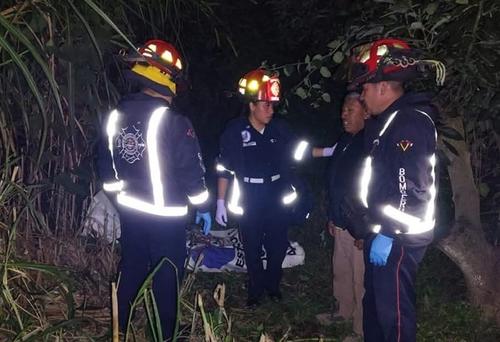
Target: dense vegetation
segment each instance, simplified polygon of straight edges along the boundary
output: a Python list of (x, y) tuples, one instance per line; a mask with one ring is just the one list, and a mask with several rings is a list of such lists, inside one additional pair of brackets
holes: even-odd
[[(0, 235), (1, 276), (0, 337), (10, 340), (66, 339), (71, 336), (110, 339), (109, 283), (114, 277), (117, 246), (79, 237), (91, 197), (98, 189), (93, 164), (94, 148), (102, 114), (111, 109), (126, 87), (120, 72), (125, 66), (117, 53), (122, 49), (130, 49), (150, 37), (164, 38), (178, 46), (187, 63), (190, 89), (179, 96), (177, 105), (194, 121), (208, 165), (213, 161), (218, 135), (225, 121), (239, 112), (239, 104), (232, 94), (240, 74), (262, 63), (282, 73), (287, 96), (280, 111), (303, 133), (319, 144), (332, 143), (339, 130), (338, 111), (347, 73), (345, 61), (352, 43), (381, 35), (400, 36), (448, 65), (447, 86), (438, 89), (425, 80), (414, 86), (434, 89), (443, 114), (439, 123), (443, 189), (448, 189), (455, 208), (442, 224), (444, 238), (438, 246), (460, 267), (456, 267), (435, 248), (426, 258), (419, 281), (420, 340), (499, 340), (497, 327), (480, 319), (478, 306), (498, 320), (498, 279), (495, 274), (500, 215), (499, 163), (495, 160), (500, 148), (500, 28), (496, 22), (500, 9), (495, 0), (377, 1), (290, 1), (282, 0), (254, 1), (152, 0), (114, 1), (4, 0), (0, 6)], [(348, 327), (319, 327), (313, 314), (328, 310), (331, 301), (329, 287), (329, 242), (322, 234), (323, 225), (321, 184), (316, 184), (318, 205), (311, 223), (292, 233), (306, 248), (308, 264), (286, 273), (285, 286), (290, 294), (281, 308), (269, 305), (254, 315), (239, 311), (242, 275), (193, 275), (185, 288), (185, 317), (194, 314), (194, 291), (204, 294), (207, 310), (224, 323), (222, 311), (211, 305), (210, 294), (217, 280), (226, 282), (232, 336), (241, 339), (257, 338), (263, 330), (279, 339), (288, 332), (287, 338), (339, 337), (349, 332)], [(302, 171), (314, 179), (321, 178), (324, 165), (319, 162)], [(227, 325), (221, 323), (215, 335), (227, 334)], [(201, 334), (201, 326), (195, 325), (194, 333)]]

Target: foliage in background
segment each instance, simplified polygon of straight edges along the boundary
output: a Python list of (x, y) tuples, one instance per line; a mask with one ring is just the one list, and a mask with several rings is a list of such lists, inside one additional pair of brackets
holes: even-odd
[[(498, 6), (494, 0), (443, 0), (418, 2), (385, 0), (352, 2), (348, 1), (246, 1), (158, 0), (106, 1), (4, 0), (0, 7), (0, 133), (0, 162), (3, 170), (0, 182), (0, 259), (2, 263), (2, 299), (0, 309), (0, 333), (12, 339), (36, 340), (81, 336), (108, 338), (109, 314), (102, 306), (109, 296), (108, 283), (115, 275), (116, 247), (78, 237), (89, 201), (96, 188), (92, 157), (101, 115), (111, 108), (125, 87), (120, 71), (122, 65), (116, 55), (119, 50), (153, 37), (166, 39), (175, 43), (183, 53), (191, 81), (191, 95), (180, 99), (200, 131), (200, 136), (210, 150), (216, 146), (213, 139), (227, 118), (235, 114), (223, 90), (234, 90), (238, 77), (263, 61), (284, 74), (288, 105), (288, 117), (316, 128), (308, 133), (330, 135), (335, 115), (326, 116), (340, 103), (348, 47), (356, 41), (383, 35), (407, 37), (412, 45), (429, 51), (430, 55), (446, 62), (448, 69), (447, 87), (437, 90), (445, 117), (461, 116), (467, 124), (464, 136), (441, 126), (442, 148), (448, 156), (453, 155), (453, 141), (465, 138), (471, 145), (476, 182), (483, 198), (483, 211), (493, 227), (499, 218), (500, 184), (496, 157), (500, 148), (499, 47)], [(316, 264), (290, 272), (291, 291), (298, 296), (289, 309), (268, 307), (273, 317), (284, 309), (297, 336), (321, 330), (313, 322), (313, 307), (325, 305), (328, 292), (322, 279), (320, 301), (306, 301), (317, 294), (304, 286), (317, 280), (318, 269), (326, 277), (327, 249), (317, 250), (319, 230), (312, 230), (309, 248), (318, 251)], [(434, 340), (473, 331), (479, 315), (467, 305), (454, 302), (443, 312), (449, 325), (443, 330), (436, 325), (439, 320), (423, 321), (420, 333), (423, 339)], [(242, 327), (228, 336), (258, 336), (264, 329), (252, 321), (250, 315), (234, 310)], [(277, 321), (272, 333), (280, 338), (288, 330)], [(424, 309), (431, 314), (438, 299), (426, 302)], [(489, 237), (494, 241), (500, 237), (500, 231), (491, 228)], [(229, 292), (242, 296), (243, 291), (235, 285)], [(301, 325), (302, 314), (306, 315), (310, 326)], [(309, 228), (318, 228), (323, 224), (319, 218)], [(233, 298), (228, 303), (237, 307), (242, 303)], [(224, 323), (216, 310), (214, 322)], [(210, 280), (203, 278), (202, 288), (206, 289)], [(314, 15), (302, 15), (318, 8)], [(440, 278), (439, 274), (427, 279)]]

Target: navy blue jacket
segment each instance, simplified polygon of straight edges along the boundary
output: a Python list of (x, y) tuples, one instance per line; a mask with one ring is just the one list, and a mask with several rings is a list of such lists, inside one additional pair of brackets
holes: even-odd
[[(292, 132), (288, 124), (283, 120), (274, 117), (266, 126), (263, 135), (255, 130), (246, 117), (239, 117), (230, 121), (222, 135), (220, 141), (220, 150), (219, 163), (236, 174), (238, 178), (248, 177), (259, 178), (269, 178), (276, 174), (280, 174), (282, 178), (290, 179), (290, 168), (293, 161), (294, 151), (298, 141), (296, 137)], [(232, 174), (228, 172), (223, 173), (218, 173), (221, 177), (232, 178)], [(309, 155), (311, 151), (307, 150), (303, 155)]]
[(354, 135), (345, 132), (336, 144), (335, 149), (330, 161), (328, 171), (329, 198), (328, 217), (336, 226), (346, 229), (346, 219), (343, 214), (342, 205), (347, 195), (354, 199), (358, 199), (359, 187), (359, 175), (365, 155), (364, 150), (364, 138), (363, 140), (364, 131), (363, 130)]
[[(205, 171), (197, 138), (189, 119), (176, 113), (168, 108), (168, 103), (161, 99), (141, 93), (136, 93), (125, 96), (116, 107), (117, 119), (112, 144), (113, 155), (110, 154), (108, 137), (109, 123), (114, 111), (109, 114), (104, 123), (103, 136), (102, 142), (99, 147), (98, 160), (98, 168), (100, 176), (104, 184), (110, 184), (119, 181), (123, 181), (123, 188), (119, 191), (118, 198), (124, 194), (133, 198), (150, 204), (155, 202), (156, 196), (162, 196), (165, 207), (185, 207), (188, 202), (188, 196), (195, 198), (201, 194), (207, 195), (204, 177)], [(164, 113), (156, 122), (152, 119), (154, 111), (159, 108), (164, 108)], [(195, 200), (202, 211), (208, 209), (208, 201)], [(159, 175), (152, 174), (152, 169), (156, 168), (152, 162), (157, 156)], [(163, 191), (155, 194), (155, 190), (160, 189), (160, 184)], [(183, 216), (166, 214), (161, 216)]]
[(430, 103), (430, 98), (427, 94), (407, 93), (394, 102), (382, 113), (369, 121), (365, 131), (370, 140), (369, 152), (371, 156), (371, 175), (366, 198), (371, 225), (379, 225), (380, 233), (398, 239), (402, 244), (412, 246), (421, 246), (429, 244), (433, 238), (433, 233), (436, 190), (436, 177), (437, 173), (435, 169), (436, 151), (436, 131), (433, 120), (437, 114), (436, 110)]

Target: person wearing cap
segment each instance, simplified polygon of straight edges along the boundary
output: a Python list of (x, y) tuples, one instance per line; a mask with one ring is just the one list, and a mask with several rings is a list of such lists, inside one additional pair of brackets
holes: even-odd
[(358, 226), (353, 225), (350, 219), (351, 213), (345, 210), (349, 203), (346, 199), (358, 200), (358, 177), (365, 156), (364, 149), (364, 132), (365, 120), (369, 117), (360, 100), (360, 94), (353, 91), (347, 94), (344, 100), (341, 115), (344, 131), (335, 147), (328, 170), (329, 199), (328, 212), (328, 231), (334, 239), (333, 264), (333, 293), (336, 300), (336, 311), (333, 316), (333, 320), (352, 320), (353, 330), (357, 336), (363, 336), (363, 319), (362, 300), (364, 292), (363, 282), (364, 266), (362, 247), (366, 228), (364, 225)]
[(153, 277), (153, 294), (157, 306), (164, 340), (172, 338), (176, 327), (177, 306), (179, 286), (182, 280), (186, 253), (186, 228), (188, 221), (188, 202), (197, 208), (196, 217), (197, 224), (203, 221), (203, 231), (207, 235), (211, 227), (208, 194), (204, 178), (205, 171), (197, 138), (189, 119), (176, 113), (171, 107), (177, 84), (181, 81), (182, 63), (178, 53), (172, 45), (162, 40), (150, 40), (138, 50), (138, 55), (130, 58), (134, 63), (127, 75), (129, 80), (141, 86), (141, 92), (125, 95), (104, 120), (103, 138), (98, 151), (98, 167), (104, 190), (111, 195), (119, 213), (121, 226), (121, 259), (119, 264), (118, 305), (120, 327), (124, 332), (127, 328), (132, 303), (149, 272), (166, 258), (163, 264)]
[(364, 243), (365, 263), (365, 295), (363, 301), (365, 341), (416, 341), (415, 279), (418, 267), (433, 236), (436, 191), (436, 130), (434, 122), (437, 113), (427, 94), (405, 92), (404, 82), (414, 79), (429, 66), (435, 68), (437, 84), (442, 84), (445, 76), (444, 65), (437, 61), (419, 58), (418, 53), (403, 40), (386, 38), (353, 48), (352, 82), (351, 87), (362, 87), (361, 99), (372, 118), (366, 128), (369, 146), (360, 179), (360, 196), (365, 220), (371, 233)]
[[(248, 293), (247, 307), (252, 308), (259, 305), (265, 291), (272, 301), (280, 301), (282, 297), (280, 289), (280, 283), (282, 275), (282, 265), (288, 245), (287, 229), (290, 222), (291, 210), (299, 199), (300, 194), (294, 181), (291, 169), (293, 164), (304, 160), (313, 154), (320, 156), (328, 154), (329, 149), (311, 149), (306, 141), (297, 139), (285, 121), (274, 117), (274, 104), (280, 100), (280, 82), (277, 76), (264, 69), (257, 69), (248, 73), (239, 81), (238, 88), (249, 115), (231, 120), (227, 125), (220, 139), (220, 154), (217, 165), (218, 179), (218, 187), (216, 221), (224, 227), (227, 222), (228, 210), (238, 221), (242, 238), (249, 281), (247, 289)], [(265, 269), (262, 260), (264, 246), (267, 258)], [(304, 218), (308, 215), (304, 212)]]

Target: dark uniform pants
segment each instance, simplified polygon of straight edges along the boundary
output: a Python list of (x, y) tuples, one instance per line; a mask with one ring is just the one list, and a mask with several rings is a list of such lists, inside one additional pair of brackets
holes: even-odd
[(130, 305), (149, 272), (154, 268), (163, 257), (167, 257), (177, 268), (177, 278), (175, 270), (167, 260), (153, 277), (153, 291), (160, 316), (164, 339), (171, 338), (176, 324), (178, 284), (182, 282), (186, 252), (186, 218), (168, 218), (149, 215), (140, 212), (119, 207), (121, 226), (121, 260), (119, 265), (120, 279), (118, 290), (119, 320), (122, 331), (126, 329), (130, 309)]
[(375, 266), (369, 262), (369, 255), (374, 235), (366, 241), (364, 250), (365, 258), (365, 295), (363, 299), (363, 329), (365, 342), (409, 342), (416, 341), (415, 281), (418, 267), (425, 253), (426, 247), (409, 247), (400, 245), (395, 241), (385, 266)]
[[(242, 237), (249, 279), (248, 288), (248, 299), (259, 299), (265, 291), (272, 295), (279, 295), (279, 286), (282, 275), (282, 265), (288, 245), (287, 228), (287, 215), (284, 207), (281, 203), (282, 188), (278, 182), (262, 184), (244, 184), (243, 190), (244, 202), (244, 213), (240, 220), (240, 230)], [(267, 256), (266, 270), (263, 269), (262, 254), (262, 245), (265, 249)]]

